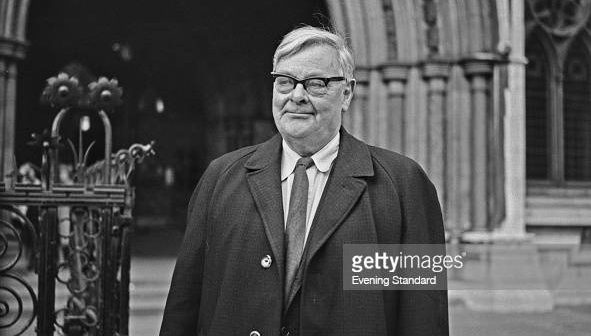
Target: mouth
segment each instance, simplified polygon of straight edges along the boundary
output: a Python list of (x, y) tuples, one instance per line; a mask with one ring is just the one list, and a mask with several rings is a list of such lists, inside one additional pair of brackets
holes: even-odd
[(284, 114), (292, 117), (305, 117), (312, 116), (315, 114), (312, 112), (301, 112), (285, 111)]

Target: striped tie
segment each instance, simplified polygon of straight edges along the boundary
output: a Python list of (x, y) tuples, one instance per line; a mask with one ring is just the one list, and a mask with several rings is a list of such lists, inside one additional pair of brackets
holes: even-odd
[(308, 188), (309, 184), (306, 169), (310, 167), (314, 164), (313, 160), (309, 157), (303, 157), (298, 160), (296, 164), (290, 199), (285, 235), (286, 249), (286, 256), (284, 300), (285, 304), (289, 304), (290, 295), (294, 284), (294, 279), (297, 273), (300, 263), (304, 247), (306, 227), (306, 219), (308, 196)]

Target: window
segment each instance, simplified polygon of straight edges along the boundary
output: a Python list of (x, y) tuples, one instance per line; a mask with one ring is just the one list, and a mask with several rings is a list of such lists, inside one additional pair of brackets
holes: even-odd
[(575, 41), (571, 48), (566, 60), (564, 67), (564, 155), (564, 166), (565, 180), (570, 181), (591, 181), (591, 83), (589, 73), (590, 67), (589, 62), (591, 58), (587, 49), (583, 41)]
[(528, 178), (535, 179), (548, 179), (550, 163), (549, 146), (548, 101), (547, 96), (549, 91), (548, 78), (548, 71), (549, 65), (545, 56), (544, 49), (539, 41), (534, 40), (527, 45), (526, 53), (528, 60), (528, 64), (526, 68), (526, 173)]
[(526, 46), (526, 56), (528, 60), (526, 71), (526, 172), (528, 180), (558, 186), (564, 186), (591, 182), (591, 54), (588, 42), (590, 38), (584, 30), (566, 43), (562, 40), (555, 41), (550, 38), (545, 39), (543, 31), (536, 31), (529, 36)]

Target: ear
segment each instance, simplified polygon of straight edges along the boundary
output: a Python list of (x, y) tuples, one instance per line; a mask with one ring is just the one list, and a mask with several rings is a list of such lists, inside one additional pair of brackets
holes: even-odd
[(342, 112), (346, 112), (348, 109), (352, 99), (355, 86), (356, 82), (355, 79), (351, 79), (347, 85), (343, 92), (344, 99), (342, 107)]

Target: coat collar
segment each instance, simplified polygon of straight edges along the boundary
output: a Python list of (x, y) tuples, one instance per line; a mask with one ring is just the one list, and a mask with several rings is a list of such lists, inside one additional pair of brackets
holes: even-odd
[(368, 177), (374, 175), (372, 159), (367, 144), (350, 135), (342, 126), (340, 132), (341, 134), (341, 141), (338, 155), (336, 160), (339, 165), (341, 165), (340, 169), (343, 175), (357, 177)]
[[(333, 162), (337, 155), (340, 142), (340, 134), (338, 131), (333, 138), (322, 148), (317, 152), (310, 156), (314, 163), (315, 167), (319, 172), (326, 173), (330, 170)], [(281, 169), (281, 181), (284, 181), (294, 172), (297, 161), (302, 157), (291, 148), (284, 139), (282, 142)]]
[[(340, 132), (341, 140), (337, 160), (344, 157), (341, 161), (343, 173), (349, 176), (354, 176), (358, 177), (367, 176), (373, 176), (373, 167), (370, 154), (366, 144), (360, 141), (351, 135), (341, 126)], [(249, 159), (245, 162), (245, 167), (250, 170), (257, 170), (266, 168), (271, 165), (278, 164), (280, 168), (281, 150), (282, 137), (278, 133), (270, 139), (260, 145)]]
[(250, 170), (256, 170), (263, 169), (274, 163), (274, 162), (280, 164), (280, 160), (282, 137), (277, 132), (272, 138), (261, 144), (257, 148), (251, 156), (245, 163), (245, 167)]
[[(351, 135), (341, 126), (340, 133), (341, 138), (339, 152), (337, 159), (344, 157), (342, 164), (344, 173), (350, 176), (373, 176), (373, 167), (370, 154), (366, 144), (360, 141)], [(258, 146), (258, 147), (251, 157), (245, 162), (245, 167), (250, 170), (256, 170), (265, 168), (274, 163), (273, 161), (279, 160), (278, 164), (280, 165), (282, 137), (277, 133), (275, 136)]]

